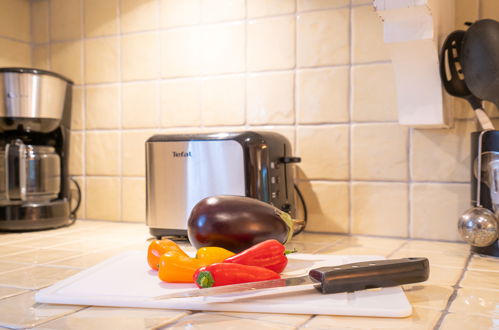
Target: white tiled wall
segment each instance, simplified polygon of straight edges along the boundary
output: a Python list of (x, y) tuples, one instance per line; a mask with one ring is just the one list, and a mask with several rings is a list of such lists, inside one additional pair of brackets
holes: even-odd
[[(73, 115), (71, 171), (82, 185), (85, 196), (79, 218), (121, 221), (143, 221), (145, 212), (144, 141), (155, 133), (268, 129), (280, 132), (290, 139), (297, 155), (302, 157), (298, 180), (307, 200), (310, 220), (307, 229), (313, 231), (457, 240), (456, 219), (469, 204), (469, 134), (473, 129), (472, 113), (465, 102), (457, 102), (453, 129), (415, 130), (397, 124), (394, 78), (388, 52), (382, 41), (381, 23), (368, 0), (5, 0), (0, 2), (0, 62), (1, 66), (30, 65), (62, 73), (75, 81)], [(464, 29), (463, 22), (487, 17), (499, 19), (499, 5), (497, 0), (457, 0), (456, 25)], [(495, 117), (498, 111), (489, 105), (489, 112)]]
[(9, 0), (7, 1), (0, 1), (0, 67), (5, 66), (30, 66), (31, 62), (31, 43), (32, 37), (30, 27), (30, 4), (29, 0), (21, 0), (17, 1)]

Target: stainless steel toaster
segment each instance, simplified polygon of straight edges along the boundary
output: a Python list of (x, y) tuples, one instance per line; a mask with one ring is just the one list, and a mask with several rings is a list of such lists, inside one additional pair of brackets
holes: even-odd
[(283, 136), (273, 132), (246, 132), (238, 132), (207, 134), (155, 135), (146, 141), (146, 185), (147, 197), (146, 208), (147, 218), (146, 222), (152, 235), (157, 237), (168, 236), (187, 236), (187, 221), (193, 207), (203, 198), (216, 195), (234, 195), (252, 197), (269, 203), (295, 216), (294, 172), (291, 167), (292, 163), (300, 162), (300, 158), (293, 157), (290, 142)]

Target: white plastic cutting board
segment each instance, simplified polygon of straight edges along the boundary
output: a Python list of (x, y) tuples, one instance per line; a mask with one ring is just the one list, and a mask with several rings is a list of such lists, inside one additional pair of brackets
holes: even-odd
[[(145, 251), (129, 251), (114, 257), (39, 291), (36, 295), (36, 301), (43, 303), (128, 307), (223, 311), (305, 314), (405, 317), (411, 315), (412, 308), (401, 288), (396, 287), (337, 294), (320, 294), (312, 285), (290, 288), (278, 289), (217, 297), (180, 298), (165, 300), (154, 300), (150, 298), (158, 295), (194, 289), (195, 284), (172, 284), (163, 282), (157, 277), (157, 272), (150, 269), (147, 263)], [(382, 259), (384, 257), (368, 256), (347, 256), (300, 254), (291, 254), (283, 276), (298, 276), (307, 274), (309, 269), (324, 266), (332, 266), (355, 262)]]

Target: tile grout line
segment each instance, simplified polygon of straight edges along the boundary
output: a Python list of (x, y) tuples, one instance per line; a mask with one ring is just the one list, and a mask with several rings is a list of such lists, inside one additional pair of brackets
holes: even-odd
[(460, 284), (462, 281), (466, 272), (467, 271), (472, 258), (474, 254), (471, 251), (470, 253), (463, 268), (460, 276), (455, 285), (451, 286), (453, 287), (453, 292), (449, 298), (447, 302), (446, 306), (442, 312), (433, 329), (434, 330), (438, 330), (440, 327), (445, 318), (449, 313), (449, 309), (456, 298), (457, 296), (458, 291), (461, 287)]
[[(294, 139), (293, 144), (295, 149), (294, 153), (298, 155), (298, 132), (299, 128), (298, 121), (299, 116), (298, 95), (298, 69), (297, 71), (298, 63), (298, 53), (299, 39), (298, 27), (299, 17), (297, 9), (297, 1), (295, 0), (293, 13), (295, 16), (295, 28), (294, 32), (295, 44), (294, 54), (295, 58), (295, 68), (291, 71), (293, 74), (293, 87), (292, 91), (293, 95), (293, 126), (292, 124), (294, 134), (293, 139)], [(296, 174), (295, 183), (298, 187), (298, 181), (296, 180), (299, 176), (298, 171), (295, 166), (294, 170)]]
[[(80, 62), (80, 70), (81, 78), (84, 83), (82, 89), (81, 98), (82, 96), (81, 113), (81, 117), (83, 129), (82, 132), (82, 150), (82, 167), (83, 177), (81, 191), (81, 199), (85, 198), (83, 208), (83, 218), (88, 220), (88, 216), (87, 199), (83, 196), (86, 196), (88, 191), (87, 178), (87, 149), (88, 145), (87, 114), (87, 92), (85, 72), (86, 51), (86, 43), (82, 40), (80, 50), (81, 57)], [(84, 21), (85, 17), (84, 4), (82, 0), (80, 3), (80, 25), (81, 33), (80, 38), (83, 39), (84, 35), (85, 25)]]
[(407, 167), (408, 174), (407, 187), (407, 194), (408, 198), (407, 203), (407, 220), (408, 218), (407, 227), (407, 235), (409, 239), (413, 236), (413, 232), (412, 228), (413, 226), (412, 211), (412, 197), (413, 199), (412, 192), (413, 183), (412, 166), (412, 154), (411, 150), (413, 142), (413, 129), (409, 127), (408, 131), (407, 152), (407, 162), (408, 160)]
[[(162, 76), (158, 79), (162, 82), (166, 81), (189, 80), (200, 80), (210, 78), (220, 78), (244, 75), (242, 74), (260, 75), (272, 73), (291, 73), (305, 71), (310, 71), (326, 69), (343, 68), (366, 66), (373, 66), (381, 64), (388, 64), (392, 61), (381, 60), (381, 61), (364, 62), (358, 63), (334, 64), (307, 66), (296, 66), (280, 69), (269, 69), (250, 71), (252, 70), (247, 70), (231, 72), (213, 73), (200, 73), (196, 75), (188, 75), (170, 76), (164, 77)], [(103, 86), (123, 84), (125, 85), (130, 84), (135, 84), (158, 80), (156, 79), (133, 79), (133, 80), (102, 82), (96, 82), (76, 84), (78, 86)], [(111, 38), (121, 39), (122, 35), (108, 37)], [(88, 39), (83, 38), (73, 41), (80, 41), (83, 43)], [(57, 44), (57, 42), (54, 42), (48, 45)]]
[(349, 113), (348, 130), (348, 225), (347, 230), (350, 235), (353, 229), (353, 185), (352, 169), (353, 159), (353, 131), (352, 126), (354, 121), (353, 114), (353, 71), (352, 67), (353, 59), (353, 15), (352, 4), (350, 0), (349, 5), (349, 16), (348, 29), (349, 51), (349, 62), (348, 69), (349, 67), (348, 85), (348, 109)]
[[(167, 131), (189, 130), (203, 128), (214, 129), (229, 129), (241, 127), (243, 125), (214, 125), (212, 126), (205, 126), (201, 127), (197, 126), (188, 126), (166, 127), (137, 127), (123, 128), (123, 130), (130, 131), (147, 131), (161, 129)], [(350, 121), (352, 122), (338, 122), (316, 123), (303, 123), (298, 125), (301, 127), (305, 127), (309, 128), (314, 127), (321, 127), (342, 126), (346, 127), (350, 124), (365, 125), (365, 126), (379, 124), (396, 124), (396, 121), (383, 121), (361, 122)], [(271, 123), (269, 124), (250, 124), (249, 127), (256, 128), (274, 127), (287, 128), (294, 128), (294, 123), (277, 123), (275, 124)], [(120, 130), (120, 128), (92, 128), (85, 131), (97, 132), (111, 132)], [(84, 129), (75, 129), (74, 132), (81, 132), (86, 130)], [(471, 122), (472, 120), (465, 119), (461, 121), (465, 122)], [(83, 86), (75, 86), (78, 88), (83, 88)], [(459, 181), (464, 183), (469, 181)], [(459, 182), (457, 181), (447, 181), (450, 182)], [(417, 181), (421, 183), (425, 181)], [(403, 182), (409, 182), (408, 180)]]
[(245, 13), (243, 21), (244, 23), (244, 52), (243, 50), (244, 56), (244, 69), (243, 76), (244, 74), (243, 87), (244, 91), (243, 96), (243, 124), (247, 130), (249, 126), (248, 113), (249, 113), (248, 108), (248, 53), (248, 27), (249, 23), (248, 16), (248, 0), (245, 0), (244, 3)]

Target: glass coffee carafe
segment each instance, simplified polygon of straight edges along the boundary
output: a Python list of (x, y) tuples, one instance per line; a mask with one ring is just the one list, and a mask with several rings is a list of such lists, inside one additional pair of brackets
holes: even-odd
[(22, 140), (17, 139), (6, 145), (5, 149), (0, 150), (0, 173), (6, 174), (0, 176), (0, 201), (3, 203), (10, 203), (16, 201), (39, 203), (45, 203), (57, 198), (60, 191), (61, 176), (60, 171), (60, 158), (53, 147), (48, 146), (30, 145), (24, 144)]

